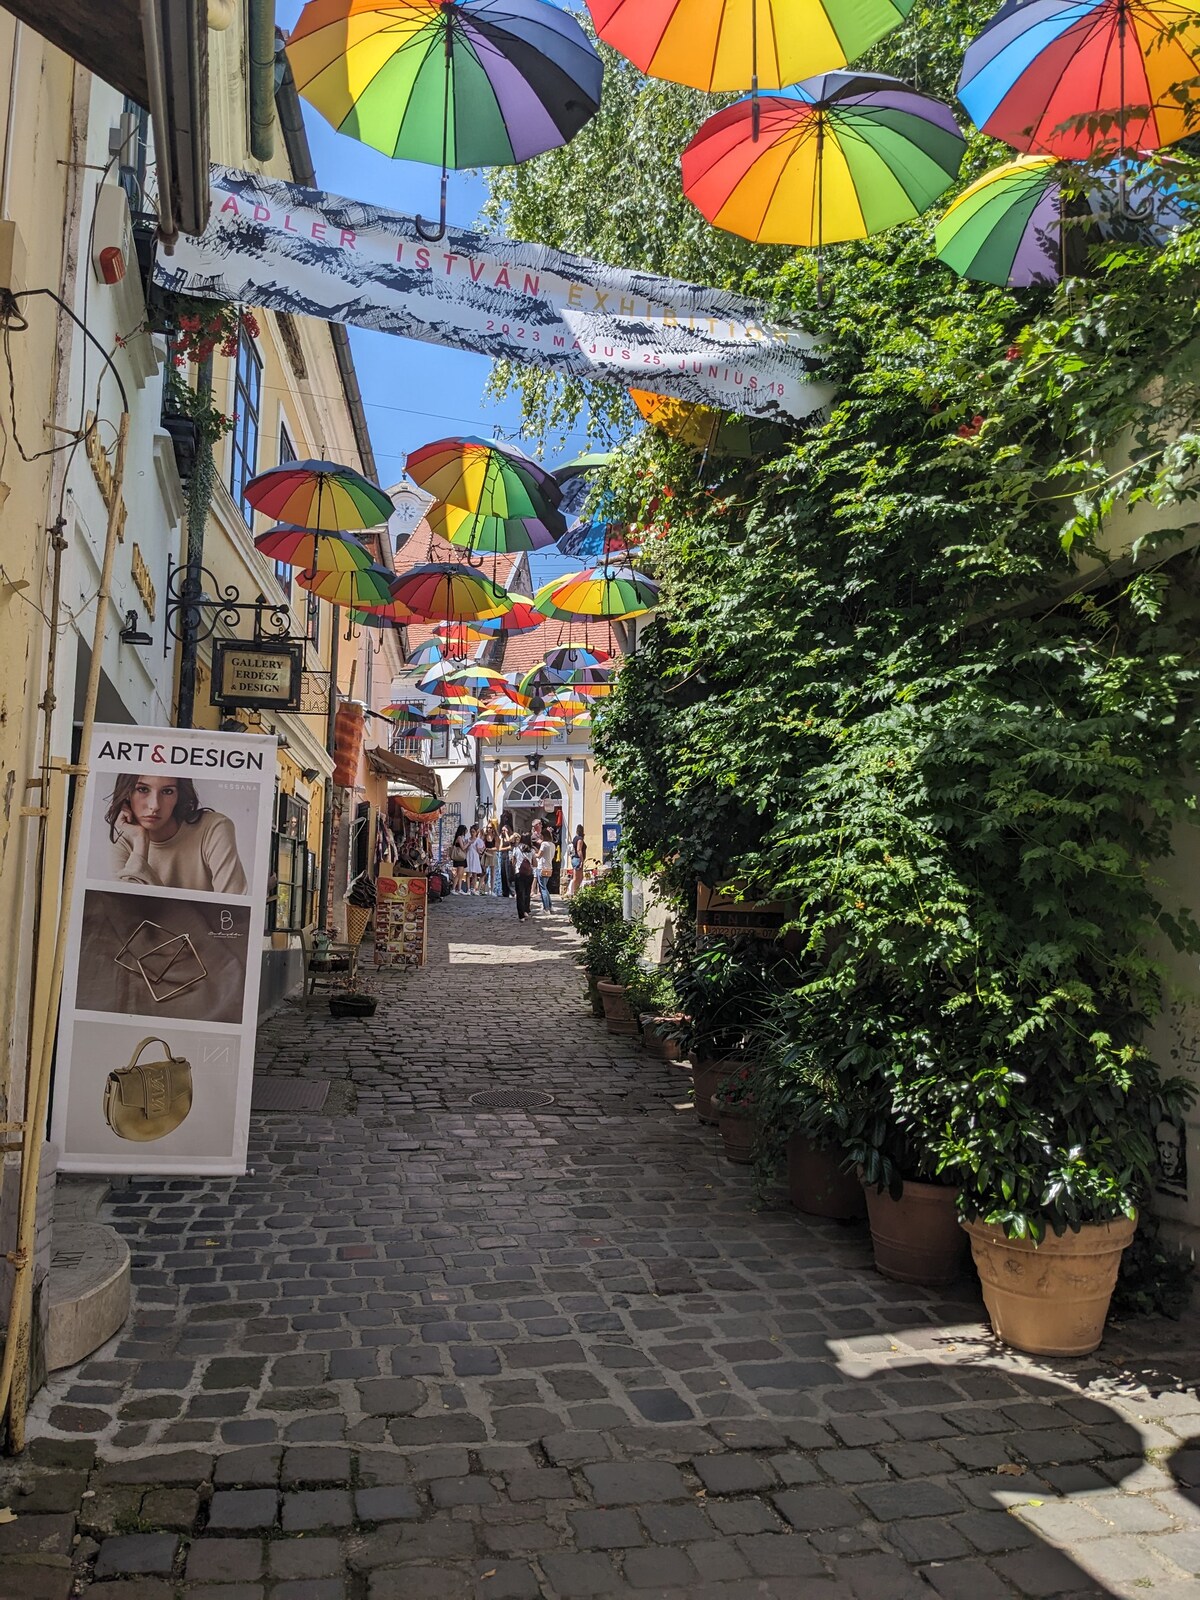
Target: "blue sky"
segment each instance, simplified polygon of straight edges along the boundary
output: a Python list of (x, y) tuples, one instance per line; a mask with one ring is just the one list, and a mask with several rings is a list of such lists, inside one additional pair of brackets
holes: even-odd
[[(483, 395), (491, 367), (489, 358), (352, 327), (350, 337), (382, 484), (400, 481), (407, 452), (440, 437), (463, 432), (489, 436), (498, 425), (509, 437), (520, 434), (521, 418), (516, 400), (496, 401)], [(320, 186), (348, 197), (371, 201), (395, 211), (437, 219), (441, 173), (437, 168), (392, 159), (339, 133), (302, 101), (317, 178)], [(486, 184), (480, 175), (451, 172), (447, 213), (452, 225), (473, 224), (487, 195)], [(277, 0), (277, 22), (286, 32), (295, 25), (303, 0)], [(585, 445), (581, 435), (546, 456), (550, 466), (577, 453)], [(537, 561), (539, 580), (577, 564)], [(535, 450), (539, 441), (523, 437), (519, 441), (526, 450)]]

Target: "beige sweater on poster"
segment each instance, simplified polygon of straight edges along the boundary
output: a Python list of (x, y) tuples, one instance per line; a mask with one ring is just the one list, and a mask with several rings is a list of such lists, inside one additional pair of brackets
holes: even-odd
[(113, 844), (112, 867), (114, 877), (119, 881), (186, 890), (242, 895), (248, 892), (246, 876), (238, 855), (234, 825), (228, 817), (213, 811), (205, 811), (195, 823), (182, 823), (173, 838), (161, 843), (149, 842), (145, 853), (135, 855), (132, 842), (126, 834), (120, 833)]

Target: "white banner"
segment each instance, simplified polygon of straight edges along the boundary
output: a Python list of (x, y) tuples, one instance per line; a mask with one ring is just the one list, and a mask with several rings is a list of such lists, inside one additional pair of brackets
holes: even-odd
[(829, 401), (831, 389), (813, 381), (815, 340), (801, 329), (768, 322), (756, 303), (728, 293), (591, 261), (534, 244), (509, 242), (451, 228), (437, 244), (424, 241), (411, 218), (262, 175), (214, 167), (212, 217), (201, 238), (181, 237), (171, 258), (157, 260), (156, 280), (167, 289), (359, 326), (652, 391), (751, 415), (804, 418)]
[(97, 724), (94, 735), (78, 884), (71, 915), (56, 1068), (52, 1132), (64, 1171), (142, 1174), (239, 1174), (245, 1172), (276, 764), (276, 740), (267, 737)]

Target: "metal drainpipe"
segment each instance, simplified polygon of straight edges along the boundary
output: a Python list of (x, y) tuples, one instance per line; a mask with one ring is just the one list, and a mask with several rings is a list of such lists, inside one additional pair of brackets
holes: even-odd
[(247, 14), (249, 82), (249, 133), (250, 153), (257, 161), (270, 161), (275, 154), (275, 59), (276, 49), (274, 0), (248, 0)]

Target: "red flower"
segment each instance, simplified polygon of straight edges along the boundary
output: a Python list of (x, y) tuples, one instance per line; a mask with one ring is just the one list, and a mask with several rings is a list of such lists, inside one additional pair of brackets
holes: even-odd
[(1023, 353), (1020, 344), (1012, 344), (1007, 349), (1005, 353), (1005, 359), (1011, 362), (1020, 359)]

